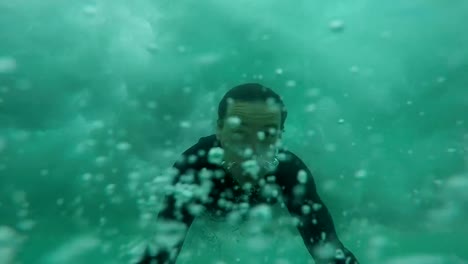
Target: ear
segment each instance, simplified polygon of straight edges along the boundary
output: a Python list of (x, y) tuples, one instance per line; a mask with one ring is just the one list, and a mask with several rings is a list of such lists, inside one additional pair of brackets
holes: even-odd
[(216, 130), (216, 137), (219, 142), (221, 139), (222, 125), (222, 121), (218, 119), (217, 121)]
[(280, 130), (278, 137), (278, 138), (282, 140), (284, 132), (284, 130)]

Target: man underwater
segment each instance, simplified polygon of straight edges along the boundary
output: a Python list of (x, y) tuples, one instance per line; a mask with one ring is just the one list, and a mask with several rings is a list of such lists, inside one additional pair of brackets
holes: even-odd
[[(255, 208), (262, 208), (259, 214), (270, 214), (270, 208), (280, 203), (289, 213), (296, 230), (299, 234), (307, 251), (317, 264), (357, 264), (358, 260), (341, 242), (336, 233), (332, 217), (316, 191), (316, 184), (310, 171), (301, 159), (281, 146), (281, 140), (287, 115), (287, 111), (281, 97), (269, 88), (257, 83), (247, 83), (235, 87), (228, 91), (219, 103), (216, 133), (200, 139), (198, 143), (187, 149), (173, 166), (175, 170), (171, 192), (167, 194), (166, 207), (159, 212), (158, 222), (164, 223), (159, 233), (165, 233), (162, 239), (156, 239), (156, 252), (150, 252), (149, 247), (138, 264), (153, 263), (176, 263), (189, 230), (195, 218), (205, 213), (220, 219), (229, 219), (221, 222), (241, 222), (249, 216)], [(220, 257), (226, 257), (219, 263), (248, 263), (240, 258), (233, 259), (218, 252)], [(171, 234), (179, 234), (173, 242), (166, 241)], [(223, 251), (214, 244), (210, 245), (218, 251)], [(275, 263), (270, 259), (266, 258), (264, 263)], [(285, 257), (288, 263), (302, 263), (293, 261)], [(282, 240), (284, 246), (291, 242)], [(269, 241), (261, 240), (264, 244), (268, 245)], [(208, 228), (216, 228), (211, 223)], [(242, 250), (237, 251), (242, 254)]]

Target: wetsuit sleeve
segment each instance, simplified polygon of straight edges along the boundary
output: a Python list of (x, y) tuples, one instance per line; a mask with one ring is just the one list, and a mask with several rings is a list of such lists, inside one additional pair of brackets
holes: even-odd
[[(155, 233), (156, 239), (154, 252), (148, 247), (138, 264), (174, 264), (185, 240), (187, 233), (195, 217), (188, 209), (189, 199), (184, 199), (183, 189), (179, 186), (184, 183), (184, 178), (187, 179), (195, 177), (194, 171), (190, 169), (187, 161), (189, 156), (187, 150), (173, 166), (173, 175), (171, 183), (166, 193), (164, 201), (164, 206), (158, 214), (157, 221), (161, 228)], [(168, 249), (163, 249), (157, 245), (158, 241), (164, 240), (164, 235), (160, 232), (174, 232), (178, 233), (178, 241)], [(164, 230), (168, 224), (168, 222), (173, 231)]]
[(327, 208), (317, 193), (315, 182), (310, 171), (307, 167), (300, 159), (296, 157), (295, 164), (289, 168), (289, 188), (286, 192), (287, 196), (287, 204), (290, 214), (298, 220), (297, 227), (309, 252), (317, 264), (359, 264), (357, 258), (342, 244), (337, 235), (332, 217)]

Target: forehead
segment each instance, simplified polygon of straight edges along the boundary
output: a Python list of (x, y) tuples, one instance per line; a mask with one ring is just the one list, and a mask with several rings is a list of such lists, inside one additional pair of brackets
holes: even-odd
[(263, 127), (268, 126), (279, 127), (281, 122), (281, 108), (279, 104), (271, 102), (263, 102), (260, 101), (256, 102), (229, 102), (227, 109), (227, 118), (235, 117), (240, 119), (240, 126), (257, 127)]

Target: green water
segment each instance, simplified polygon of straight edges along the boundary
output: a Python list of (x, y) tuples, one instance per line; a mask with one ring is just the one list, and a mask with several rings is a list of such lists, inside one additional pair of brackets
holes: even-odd
[(468, 263), (468, 155), (468, 35), (466, 31), (468, 2), (460, 0), (370, 1), (226, 1), (110, 0), (80, 1), (5, 1), (0, 1), (0, 263), (129, 263), (152, 234), (160, 197), (154, 195), (161, 186), (155, 182), (183, 151), (203, 136), (213, 133), (217, 104), (228, 88), (244, 82), (260, 82), (272, 88), (284, 97), (289, 113), (284, 143), (309, 166), (314, 175), (319, 193), (333, 216), (340, 239), (363, 263), (414, 264)]

